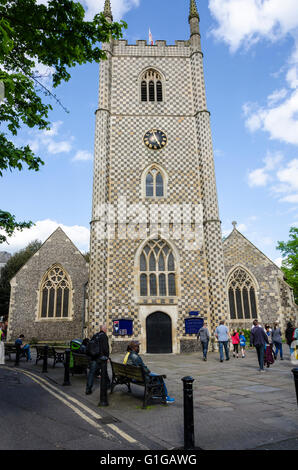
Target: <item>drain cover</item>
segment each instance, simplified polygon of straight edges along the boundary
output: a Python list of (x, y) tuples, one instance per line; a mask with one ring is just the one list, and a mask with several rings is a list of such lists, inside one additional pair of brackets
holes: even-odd
[(121, 421), (116, 418), (112, 417), (103, 417), (105, 418), (101, 418), (96, 421), (102, 424), (106, 424), (104, 425), (118, 423)]

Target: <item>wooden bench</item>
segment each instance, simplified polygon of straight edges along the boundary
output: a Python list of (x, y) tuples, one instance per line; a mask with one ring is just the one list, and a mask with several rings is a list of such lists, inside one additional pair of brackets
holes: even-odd
[[(54, 347), (49, 346), (48, 349), (48, 358), (54, 359), (53, 364), (53, 369), (57, 363), (63, 363), (64, 361), (65, 356), (65, 352), (60, 352), (56, 351)], [(35, 346), (36, 352), (36, 364), (37, 364), (39, 360), (43, 360), (45, 355), (45, 346), (44, 346), (38, 345), (40, 346)]]
[(125, 365), (111, 361), (112, 372), (111, 395), (116, 385), (126, 385), (130, 394), (131, 392), (131, 384), (142, 386), (144, 387), (143, 408), (146, 408), (148, 403), (153, 397), (160, 398), (163, 404), (166, 404), (166, 395), (162, 379), (167, 377), (164, 375), (150, 376), (144, 372), (144, 368), (130, 365)]
[[(9, 360), (11, 360), (11, 354), (15, 354), (17, 353), (17, 349), (14, 343), (4, 343), (5, 351), (5, 355), (7, 355), (9, 356)], [(25, 351), (21, 350), (20, 358), (23, 357), (27, 357)], [(27, 360), (28, 362), (28, 359)]]
[(87, 370), (89, 366), (90, 361), (90, 357), (85, 354), (81, 354), (73, 352), (72, 351), (73, 361), (73, 367), (70, 368), (73, 377), (74, 374), (83, 374), (83, 373), (87, 374)]

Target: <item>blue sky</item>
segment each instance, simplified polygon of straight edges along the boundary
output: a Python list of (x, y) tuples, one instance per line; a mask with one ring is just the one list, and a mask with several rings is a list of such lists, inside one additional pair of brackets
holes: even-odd
[[(280, 254), (276, 249), (277, 240), (287, 240), (290, 227), (298, 224), (298, 29), (297, 0), (198, 0), (208, 108), (211, 113), (211, 119), (220, 212), (224, 236), (231, 232), (233, 219), (237, 221), (239, 230), (272, 260), (279, 262)], [(51, 114), (52, 130), (47, 133), (23, 129), (16, 141), (23, 145), (29, 143), (46, 164), (37, 174), (28, 171), (5, 173), (0, 186), (1, 207), (15, 214), (18, 220), (33, 220), (37, 225), (32, 229), (19, 233), (10, 240), (10, 245), (1, 244), (1, 249), (12, 252), (27, 245), (30, 240), (38, 238), (43, 241), (60, 224), (83, 252), (89, 248), (89, 224), (91, 216), (94, 129), (98, 90), (98, 63), (74, 68), (70, 82), (59, 87), (55, 92), (69, 113), (54, 103), (54, 110)], [(149, 26), (155, 40), (162, 39), (173, 45), (175, 39), (189, 39), (188, 13), (190, 0), (111, 0), (115, 20), (122, 18), (129, 24), (124, 36), (132, 44), (138, 39), (148, 39)], [(103, 8), (104, 0), (85, 0), (86, 14), (90, 17)]]

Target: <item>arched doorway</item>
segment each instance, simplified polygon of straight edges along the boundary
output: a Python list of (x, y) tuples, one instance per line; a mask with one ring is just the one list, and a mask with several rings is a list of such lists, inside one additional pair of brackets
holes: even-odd
[(162, 312), (155, 312), (148, 316), (146, 320), (146, 327), (147, 349), (147, 353), (156, 354), (161, 354), (172, 353), (172, 322), (170, 317), (166, 314)]

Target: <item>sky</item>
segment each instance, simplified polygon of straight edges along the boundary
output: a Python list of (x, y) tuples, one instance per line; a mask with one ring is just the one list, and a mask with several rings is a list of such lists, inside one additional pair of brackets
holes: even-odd
[[(223, 236), (227, 236), (232, 230), (232, 222), (237, 221), (238, 230), (279, 266), (282, 254), (275, 248), (279, 240), (288, 241), (290, 226), (298, 226), (298, 25), (297, 0), (197, 0), (200, 22), (208, 109), (211, 113), (211, 121), (219, 205)], [(19, 171), (6, 172), (0, 180), (0, 198), (2, 210), (9, 210), (19, 220), (32, 220), (36, 225), (31, 229), (16, 233), (7, 244), (1, 244), (0, 250), (12, 253), (24, 247), (32, 240), (38, 239), (43, 241), (60, 225), (83, 253), (89, 249), (89, 224), (91, 216), (95, 114), (97, 106), (99, 67), (96, 63), (72, 68), (70, 81), (54, 90), (64, 108), (53, 102), (54, 109), (50, 114), (52, 125), (50, 132), (22, 129), (15, 141), (22, 146), (28, 144), (46, 162), (39, 172)], [(189, 0), (110, 0), (115, 21), (123, 18), (129, 25), (123, 36), (132, 45), (138, 39), (148, 39), (149, 27), (155, 40), (166, 40), (168, 44), (174, 44), (175, 39), (189, 39)], [(83, 0), (87, 20), (103, 9), (104, 0)], [(43, 70), (46, 86), (51, 86), (51, 70)]]

